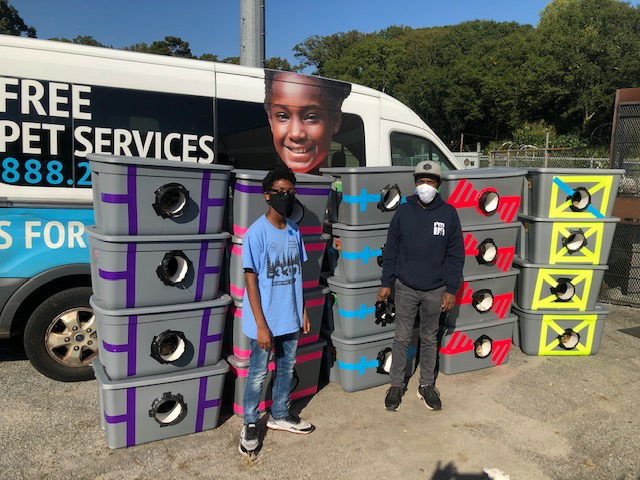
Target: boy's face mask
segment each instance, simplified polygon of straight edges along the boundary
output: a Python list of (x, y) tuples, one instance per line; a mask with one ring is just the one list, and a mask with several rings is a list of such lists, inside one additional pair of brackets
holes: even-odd
[(295, 194), (284, 191), (280, 191), (276, 193), (270, 193), (268, 203), (280, 214), (286, 217), (290, 216), (293, 210), (295, 199)]
[(431, 202), (435, 197), (437, 193), (437, 189), (427, 184), (421, 184), (416, 187), (416, 192), (420, 199), (422, 203), (427, 204)]

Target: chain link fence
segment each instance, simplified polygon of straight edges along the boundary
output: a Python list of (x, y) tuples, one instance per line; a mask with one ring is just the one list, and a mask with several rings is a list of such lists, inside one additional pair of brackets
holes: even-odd
[(609, 147), (579, 147), (577, 148), (526, 148), (490, 151), (487, 157), (481, 158), (480, 167), (505, 166), (529, 168), (537, 167), (564, 168), (609, 168)]

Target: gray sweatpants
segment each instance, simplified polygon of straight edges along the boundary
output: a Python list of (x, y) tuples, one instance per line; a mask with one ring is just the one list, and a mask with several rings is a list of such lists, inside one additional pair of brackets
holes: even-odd
[(392, 348), (392, 364), (390, 372), (391, 386), (405, 387), (405, 373), (407, 362), (408, 348), (414, 329), (418, 310), (420, 314), (420, 385), (434, 384), (435, 378), (435, 369), (438, 352), (437, 338), (438, 334), (443, 294), (445, 290), (445, 286), (428, 291), (415, 290), (396, 279), (395, 286), (396, 325), (395, 336)]

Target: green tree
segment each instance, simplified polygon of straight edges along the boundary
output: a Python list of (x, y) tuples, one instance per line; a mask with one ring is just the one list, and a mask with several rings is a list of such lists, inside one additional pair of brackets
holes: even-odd
[(204, 53), (206, 54), (202, 54), (199, 58), (201, 60), (211, 61), (214, 62), (218, 62), (218, 56), (214, 54), (208, 53)]
[(34, 38), (36, 37), (36, 28), (28, 26), (20, 16), (17, 10), (9, 4), (8, 0), (0, 0), (0, 34), (23, 36)]
[(183, 41), (181, 38), (172, 36), (166, 36), (163, 41), (155, 41), (150, 45), (143, 43), (137, 43), (123, 49), (126, 50), (138, 52), (180, 57), (187, 58), (195, 58), (192, 54), (188, 42)]
[(555, 124), (561, 133), (576, 132), (586, 137), (597, 126), (610, 121), (616, 89), (637, 86), (640, 75), (640, 8), (615, 0), (553, 0), (543, 11), (536, 31), (539, 37), (536, 54), (529, 57), (524, 67), (532, 73), (528, 76), (529, 83), (526, 87), (530, 91), (531, 107), (550, 123)]
[(265, 68), (269, 69), (294, 72), (299, 70), (301, 68), (297, 66), (292, 66), (288, 60), (284, 58), (278, 57), (271, 57), (265, 61)]
[(91, 36), (78, 36), (73, 39), (55, 37), (48, 39), (54, 41), (58, 41), (66, 43), (70, 43), (84, 45), (102, 47), (109, 48), (113, 48), (110, 46), (108, 46), (96, 40)]

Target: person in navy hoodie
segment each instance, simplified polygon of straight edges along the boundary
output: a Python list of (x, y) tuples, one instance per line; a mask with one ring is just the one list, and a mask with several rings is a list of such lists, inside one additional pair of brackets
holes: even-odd
[(414, 173), (417, 194), (408, 197), (406, 202), (397, 209), (390, 224), (383, 254), (383, 268), (377, 301), (387, 301), (391, 294), (391, 287), (395, 286), (396, 328), (392, 350), (392, 363), (390, 373), (391, 386), (388, 390), (385, 399), (386, 410), (398, 411), (405, 389), (405, 373), (408, 349), (419, 310), (420, 316), (420, 381), (417, 395), (429, 410), (440, 410), (442, 406), (439, 394), (435, 387), (435, 372), (438, 350), (437, 338), (440, 314), (451, 309), (455, 304), (455, 295), (460, 285), (464, 260), (464, 247), (460, 222), (455, 208), (442, 200), (437, 190), (441, 183), (441, 168), (439, 162), (423, 161), (416, 166)]

